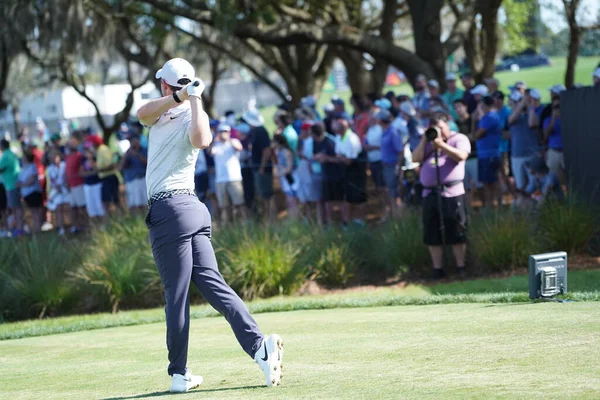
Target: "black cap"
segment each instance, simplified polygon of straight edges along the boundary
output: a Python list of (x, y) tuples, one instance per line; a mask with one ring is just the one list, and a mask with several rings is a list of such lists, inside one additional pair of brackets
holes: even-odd
[(495, 99), (499, 99), (504, 100), (505, 96), (503, 92), (501, 91), (496, 91), (492, 93), (492, 97)]
[(485, 104), (487, 106), (492, 106), (494, 104), (494, 100), (492, 96), (484, 96), (482, 102), (483, 100), (483, 104)]

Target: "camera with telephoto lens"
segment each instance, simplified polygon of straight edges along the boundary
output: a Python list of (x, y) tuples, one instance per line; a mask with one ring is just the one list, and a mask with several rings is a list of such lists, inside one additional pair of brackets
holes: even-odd
[(437, 137), (441, 135), (441, 131), (440, 128), (436, 127), (429, 127), (425, 132), (425, 136), (427, 140), (427, 141), (431, 142), (434, 141)]

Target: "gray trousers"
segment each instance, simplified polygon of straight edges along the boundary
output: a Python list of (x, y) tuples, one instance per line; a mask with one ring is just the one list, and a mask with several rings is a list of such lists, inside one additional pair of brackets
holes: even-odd
[(252, 357), (261, 345), (263, 337), (256, 323), (243, 302), (224, 280), (218, 269), (215, 253), (210, 241), (211, 233), (211, 217), (205, 205), (194, 196), (180, 195), (153, 203), (145, 219), (150, 232), (150, 240), (155, 261), (163, 284), (166, 303), (167, 347), (170, 364), (168, 368), (169, 375), (178, 374), (185, 374), (186, 370), (189, 336), (189, 286), (192, 281), (209, 304), (226, 318), (243, 350)]

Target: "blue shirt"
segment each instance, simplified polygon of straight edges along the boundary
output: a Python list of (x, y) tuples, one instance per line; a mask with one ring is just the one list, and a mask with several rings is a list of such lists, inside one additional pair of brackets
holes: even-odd
[[(497, 112), (500, 118), (501, 122), (501, 130), (505, 130), (508, 125), (508, 118), (511, 114), (511, 110), (508, 106), (504, 105), (502, 109), (498, 111)], [(500, 146), (500, 153), (504, 153), (508, 152), (509, 148), (510, 141), (506, 139), (502, 138), (501, 137)]]
[(490, 111), (478, 122), (478, 129), (482, 128), (486, 130), (485, 135), (476, 141), (477, 155), (479, 159), (486, 159), (500, 156), (500, 142), (502, 135), (502, 123), (498, 113), (494, 111)]
[(381, 142), (381, 150), (382, 162), (385, 164), (398, 164), (398, 156), (403, 150), (403, 143), (401, 138), (397, 131), (393, 127), (390, 126), (383, 132)]
[[(558, 150), (563, 150), (563, 146), (561, 130), (561, 123), (560, 118), (556, 118), (553, 128), (548, 138), (548, 148)], [(542, 125), (544, 130), (549, 126), (552, 119), (551, 115), (550, 117), (545, 118)]]
[[(130, 182), (136, 179), (145, 177), (146, 173), (146, 165), (141, 162), (137, 156), (130, 155), (129, 152), (126, 157), (125, 163), (124, 174), (124, 178), (126, 182)], [(142, 156), (147, 157), (147, 152), (144, 148), (140, 148), (139, 152)]]
[(512, 148), (511, 153), (511, 157), (527, 157), (532, 156), (539, 152), (540, 149), (536, 130), (529, 128), (528, 119), (528, 115), (523, 112), (514, 123), (509, 126), (509, 130), (511, 135)]

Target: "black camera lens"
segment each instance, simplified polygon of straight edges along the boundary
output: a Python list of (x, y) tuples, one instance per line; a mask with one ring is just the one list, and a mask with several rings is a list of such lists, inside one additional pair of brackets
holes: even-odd
[(439, 133), (438, 128), (434, 127), (429, 127), (425, 132), (425, 134), (427, 141), (431, 141), (430, 142), (436, 139), (439, 135)]

